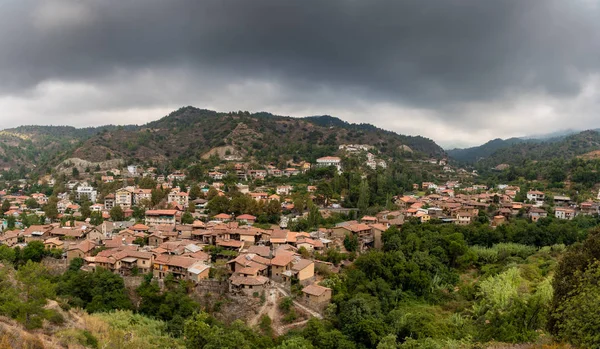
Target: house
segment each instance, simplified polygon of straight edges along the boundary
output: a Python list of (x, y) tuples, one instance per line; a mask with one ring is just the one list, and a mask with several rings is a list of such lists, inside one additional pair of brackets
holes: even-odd
[(131, 208), (132, 204), (132, 194), (130, 190), (124, 188), (116, 191), (115, 198), (115, 205), (119, 205), (123, 209)]
[(554, 196), (554, 204), (557, 206), (566, 206), (570, 204), (571, 200), (571, 198), (567, 196)]
[(323, 242), (320, 240), (316, 240), (308, 238), (301, 238), (297, 240), (296, 247), (299, 249), (303, 247), (308, 251), (311, 252), (315, 250), (321, 250), (325, 247), (324, 246)]
[(216, 180), (222, 180), (225, 176), (226, 175), (222, 173), (217, 171), (211, 171), (213, 172), (209, 172), (208, 175), (211, 179)]
[(585, 201), (580, 204), (580, 209), (581, 214), (588, 215), (590, 215), (597, 214), (599, 209), (599, 204), (595, 202), (591, 201)]
[(263, 292), (268, 284), (269, 280), (266, 276), (252, 276), (236, 275), (232, 275), (229, 280), (230, 288), (230, 292), (234, 293), (239, 292), (243, 293), (248, 296), (251, 296), (255, 294), (259, 294)]
[(90, 240), (85, 240), (69, 248), (67, 252), (67, 262), (70, 263), (73, 259), (78, 258), (83, 258), (91, 256), (91, 252), (93, 251), (96, 246), (96, 243)]
[(46, 239), (50, 236), (50, 232), (54, 229), (54, 225), (32, 225), (24, 230), (22, 234), (26, 243), (35, 240), (42, 241)]
[(559, 207), (555, 209), (555, 217), (559, 219), (561, 219), (572, 220), (575, 216), (575, 210), (573, 209)]
[(65, 243), (59, 239), (57, 238), (50, 238), (44, 241), (45, 250), (46, 249), (48, 250), (53, 249), (63, 249), (65, 245)]
[(291, 185), (286, 185), (282, 186), (277, 186), (276, 191), (277, 195), (288, 195), (292, 192), (293, 188)]
[(495, 228), (505, 223), (506, 221), (506, 217), (502, 215), (498, 215), (494, 216), (492, 221), (491, 223), (491, 227)]
[(317, 167), (328, 167), (332, 166), (336, 167), (337, 171), (341, 172), (342, 168), (341, 167), (341, 160), (339, 157), (329, 156), (325, 156), (327, 157), (323, 157), (316, 159)]
[(243, 214), (241, 215), (236, 217), (235, 220), (239, 222), (243, 222), (250, 225), (254, 224), (256, 220), (256, 217), (252, 215), (248, 214)]
[(172, 182), (175, 181), (184, 181), (186, 178), (185, 174), (184, 174), (181, 172), (177, 171), (173, 173), (168, 175), (167, 177), (168, 181)]
[(107, 175), (103, 175), (102, 177), (101, 175), (101, 181), (104, 183), (110, 183), (114, 182), (114, 177), (112, 176)]
[(177, 191), (171, 191), (168, 195), (168, 203), (172, 204), (172, 203), (183, 206), (184, 207), (188, 207), (189, 201), (189, 195), (187, 192)]
[(115, 195), (111, 193), (111, 194), (106, 195), (104, 199), (104, 206), (106, 210), (110, 211), (115, 205)]
[(189, 257), (170, 255), (160, 254), (155, 257), (153, 264), (153, 273), (155, 277), (162, 279), (169, 274), (173, 274), (176, 279), (186, 279), (188, 276), (188, 269), (201, 261), (197, 259)]
[(78, 200), (82, 200), (86, 197), (90, 202), (95, 203), (96, 201), (97, 196), (97, 192), (93, 187), (89, 186), (79, 186), (76, 191), (76, 195)]
[(176, 224), (179, 218), (179, 211), (175, 210), (147, 210), (145, 213), (145, 223), (150, 226), (155, 225), (167, 224), (172, 225)]
[(302, 289), (303, 297), (302, 295), (302, 300), (311, 307), (319, 309), (327, 305), (331, 301), (332, 293), (332, 289), (315, 284), (310, 284)]
[(534, 205), (539, 207), (539, 206), (543, 205), (545, 199), (545, 195), (543, 192), (535, 190), (531, 190), (527, 192), (527, 200), (528, 200), (534, 204)]
[(283, 272), (285, 282), (286, 281), (291, 282), (291, 278), (295, 277), (301, 285), (305, 285), (309, 284), (313, 282), (315, 278), (314, 269), (314, 263), (312, 260), (304, 259), (298, 257), (294, 257), (292, 264), (291, 269)]
[(350, 221), (348, 222), (343, 222), (337, 225), (332, 230), (332, 235), (341, 239), (344, 239), (346, 235), (351, 235), (356, 236), (359, 242), (359, 250), (365, 250), (369, 248), (373, 248), (376, 245), (380, 246), (381, 242), (375, 242), (375, 237), (372, 230), (370, 226), (363, 223), (358, 223), (355, 221)]
[(134, 204), (139, 205), (145, 201), (150, 202), (152, 197), (152, 190), (150, 189), (136, 189), (133, 191), (133, 195), (132, 199)]
[(213, 219), (217, 221), (224, 222), (228, 221), (232, 219), (232, 216), (225, 213), (221, 213), (214, 216)]
[(208, 279), (209, 278), (210, 266), (205, 264), (201, 262), (197, 262), (192, 265), (193, 266), (188, 267), (188, 275), (187, 279), (192, 281), (196, 283), (204, 279)]
[(268, 193), (264, 192), (257, 192), (253, 193), (248, 194), (256, 201), (267, 200), (269, 196)]
[(285, 277), (284, 273), (290, 270), (292, 266), (293, 259), (293, 254), (286, 251), (279, 251), (275, 257), (271, 261), (271, 277), (274, 281), (278, 282), (282, 282)]
[(456, 213), (456, 217), (455, 224), (460, 225), (467, 225), (473, 222), (474, 220), (478, 215), (479, 211), (476, 209), (473, 209), (469, 210), (460, 210)]
[(1, 235), (0, 236), (0, 243), (1, 245), (5, 245), (9, 247), (11, 247), (17, 244), (18, 242), (19, 233), (16, 231), (8, 231)]
[(533, 222), (537, 222), (540, 218), (545, 218), (547, 217), (547, 213), (544, 209), (536, 207), (532, 207), (529, 211), (528, 216)]

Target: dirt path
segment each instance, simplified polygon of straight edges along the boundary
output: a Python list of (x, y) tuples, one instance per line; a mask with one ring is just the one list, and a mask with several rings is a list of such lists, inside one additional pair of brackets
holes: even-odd
[(248, 323), (249, 326), (252, 327), (256, 326), (259, 322), (261, 318), (265, 313), (272, 319), (274, 319), (276, 312), (277, 305), (278, 293), (275, 289), (269, 288), (266, 292), (267, 295), (265, 303), (260, 309), (257, 315), (252, 318)]
[[(297, 307), (305, 311), (309, 314), (319, 319), (322, 319), (323, 317), (321, 314), (307, 307), (296, 301), (293, 301), (293, 304)], [(285, 290), (282, 288), (278, 286), (276, 286), (277, 290), (286, 297), (289, 297), (289, 293)]]

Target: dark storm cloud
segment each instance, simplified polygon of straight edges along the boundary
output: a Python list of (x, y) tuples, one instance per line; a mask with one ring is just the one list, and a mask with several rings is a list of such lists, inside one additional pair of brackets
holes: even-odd
[(359, 1), (203, 0), (8, 0), (0, 2), (0, 128), (26, 123), (89, 124), (143, 122), (157, 118), (184, 104), (226, 110), (266, 110), (281, 114), (300, 115), (329, 113), (354, 122), (368, 122), (403, 133), (422, 134), (446, 144), (475, 143), (495, 138), (573, 128), (600, 127), (595, 111), (600, 103), (600, 10), (598, 0), (367, 0)]
[(157, 1), (153, 0), (45, 1), (13, 1), (2, 5), (0, 17), (4, 29), (0, 35), (0, 66), (1, 88), (6, 93), (29, 88), (48, 79), (73, 80), (99, 79), (117, 73), (120, 69), (133, 70), (186, 65), (191, 71), (215, 70), (222, 76), (274, 79), (299, 88), (321, 84), (335, 88), (355, 88), (368, 97), (410, 104), (427, 105), (491, 99), (508, 92), (538, 88), (552, 94), (567, 95), (578, 93), (580, 77), (596, 71), (600, 63), (598, 34), (600, 27), (597, 7), (579, 1), (458, 1), (441, 0), (365, 1), (228, 1)]

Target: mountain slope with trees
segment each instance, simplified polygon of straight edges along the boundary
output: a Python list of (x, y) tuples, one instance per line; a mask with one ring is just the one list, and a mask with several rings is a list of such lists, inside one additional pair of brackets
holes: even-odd
[(194, 161), (213, 155), (234, 155), (265, 162), (274, 162), (292, 160), (304, 160), (313, 161), (318, 157), (335, 154), (340, 144), (366, 144), (374, 146), (380, 153), (390, 157), (445, 157), (444, 150), (431, 140), (418, 136), (404, 136), (366, 124), (352, 124), (330, 116), (320, 116), (297, 118), (278, 116), (263, 112), (252, 114), (244, 111), (224, 113), (190, 107), (184, 107), (158, 120), (139, 126), (108, 126), (81, 129), (63, 126), (27, 126), (0, 131), (0, 165), (7, 167), (49, 167), (69, 158), (76, 158), (96, 162), (112, 159), (122, 159), (126, 162), (169, 162), (184, 166)]

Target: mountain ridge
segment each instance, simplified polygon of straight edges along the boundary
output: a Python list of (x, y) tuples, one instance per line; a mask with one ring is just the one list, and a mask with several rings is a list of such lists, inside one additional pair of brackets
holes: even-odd
[(21, 126), (0, 131), (0, 166), (5, 168), (18, 166), (31, 167), (52, 167), (69, 158), (76, 158), (96, 162), (119, 158), (127, 162), (177, 162), (182, 165), (201, 158), (215, 148), (226, 147), (232, 155), (265, 161), (303, 160), (312, 161), (317, 157), (328, 155), (336, 152), (340, 144), (368, 144), (373, 146), (382, 154), (389, 157), (407, 156), (436, 157), (446, 157), (444, 150), (432, 140), (419, 136), (406, 136), (368, 124), (354, 124), (329, 115), (301, 117), (280, 116), (265, 112), (251, 113), (242, 111), (225, 113), (188, 106), (180, 108), (165, 116), (142, 125), (106, 126), (78, 128), (71, 126)]

